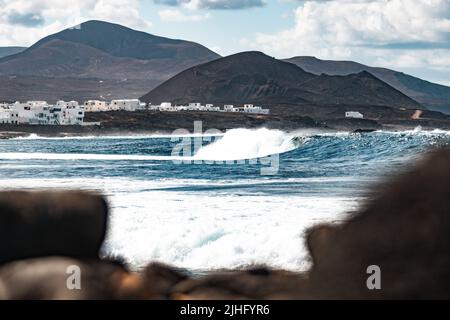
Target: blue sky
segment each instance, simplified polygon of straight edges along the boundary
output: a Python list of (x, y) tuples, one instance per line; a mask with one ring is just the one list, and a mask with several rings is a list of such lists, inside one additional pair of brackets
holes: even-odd
[[(242, 39), (251, 39), (258, 33), (271, 33), (283, 30), (293, 26), (294, 10), (299, 3), (295, 1), (267, 1), (263, 7), (255, 7), (238, 10), (218, 10), (200, 9), (192, 10), (176, 7), (157, 4), (151, 1), (141, 1), (140, 3), (144, 17), (153, 22), (152, 23), (151, 31), (159, 35), (195, 41), (215, 50), (222, 55), (226, 55), (250, 49), (242, 43)], [(198, 20), (188, 21), (164, 18), (161, 17), (158, 13), (167, 10), (177, 10), (187, 16), (202, 16)]]
[(63, 0), (0, 0), (0, 46), (13, 45), (28, 46), (47, 35), (91, 19), (110, 21), (158, 35), (198, 42), (223, 55), (249, 50), (259, 50), (280, 59), (299, 55), (309, 55), (324, 59), (341, 60), (352, 60), (370, 65), (392, 68), (435, 82), (450, 85), (450, 0), (299, 0)]

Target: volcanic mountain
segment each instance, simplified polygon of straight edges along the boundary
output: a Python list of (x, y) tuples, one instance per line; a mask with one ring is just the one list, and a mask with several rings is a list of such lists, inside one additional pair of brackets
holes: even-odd
[(321, 60), (314, 57), (304, 56), (301, 56), (283, 60), (295, 64), (304, 70), (317, 75), (323, 74), (332, 75), (347, 75), (367, 71), (388, 84), (427, 107), (428, 109), (450, 114), (450, 87), (429, 82), (409, 75), (404, 73), (384, 68), (371, 67), (351, 61), (343, 61)]
[(175, 103), (184, 103), (197, 101), (207, 103), (231, 103), (235, 104), (250, 103), (262, 104), (275, 106), (280, 104), (287, 105), (312, 104), (317, 105), (366, 105), (418, 109), (424, 109), (421, 105), (366, 71), (346, 76), (315, 75), (306, 71), (294, 64), (278, 60), (259, 52), (243, 52), (190, 68), (180, 73), (157, 87), (141, 98), (146, 102), (157, 103), (168, 101)]
[[(144, 87), (149, 85), (153, 87), (181, 71), (195, 65), (216, 59), (218, 55), (200, 44), (192, 42), (165, 38), (134, 30), (120, 25), (98, 21), (89, 21), (44, 38), (22, 52), (4, 57), (0, 59), (0, 75), (10, 77), (14, 83), (9, 83), (9, 88), (25, 89), (27, 83), (36, 77), (42, 78), (38, 81), (42, 87), (41, 96), (35, 98), (46, 98), (46, 87), (54, 89), (51, 84), (58, 78), (59, 87), (55, 89), (69, 96), (73, 90), (73, 97), (82, 96), (83, 92), (78, 92), (80, 88), (84, 88), (85, 84), (80, 82), (79, 88), (73, 86), (74, 79), (90, 79), (91, 86), (97, 83), (97, 92), (93, 94), (98, 97), (114, 95), (116, 90), (128, 86), (122, 82), (130, 82), (136, 85), (138, 94), (130, 91), (128, 95), (136, 96), (145, 93)], [(13, 99), (18, 94), (12, 89), (5, 93), (0, 91), (6, 98)], [(72, 87), (67, 87), (69, 81)], [(84, 93), (89, 96), (91, 92)]]

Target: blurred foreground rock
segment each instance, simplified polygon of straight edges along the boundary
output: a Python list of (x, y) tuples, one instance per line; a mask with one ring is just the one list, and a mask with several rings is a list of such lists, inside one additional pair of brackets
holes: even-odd
[(231, 299), (250, 299), (254, 300), (269, 299), (292, 299), (300, 295), (303, 291), (305, 287), (305, 276), (286, 271), (271, 270), (263, 267), (257, 267), (242, 271), (237, 271), (219, 272), (205, 277), (185, 280), (174, 286), (171, 292), (170, 298), (184, 300)]
[[(450, 298), (450, 150), (446, 149), (428, 155), (414, 167), (391, 181), (383, 184), (374, 190), (372, 199), (367, 201), (357, 215), (341, 226), (320, 226), (313, 229), (309, 234), (307, 241), (313, 260), (313, 267), (309, 275), (308, 297), (317, 298)], [(366, 271), (369, 265), (379, 266), (381, 273), (381, 290), (367, 290), (366, 281), (369, 276)]]
[[(7, 299), (93, 299), (113, 299), (118, 297), (120, 280), (127, 272), (121, 267), (112, 263), (97, 261), (82, 261), (71, 258), (59, 257), (44, 257), (40, 258), (22, 260), (7, 264), (0, 268), (0, 276), (4, 285), (4, 294)], [(74, 283), (69, 277), (73, 271), (73, 266), (79, 269), (81, 290), (74, 290)]]
[[(302, 274), (259, 267), (238, 271), (224, 271), (196, 277), (183, 270), (153, 262), (139, 273), (132, 273), (119, 263), (98, 259), (98, 251), (105, 235), (107, 215), (106, 202), (99, 196), (78, 192), (35, 193), (13, 192), (0, 193), (0, 299), (337, 299), (349, 299), (450, 298), (450, 150), (446, 149), (429, 154), (414, 167), (375, 188), (370, 199), (361, 206), (360, 212), (341, 225), (323, 225), (312, 228), (307, 235), (307, 244), (314, 262), (311, 270)], [(71, 290), (67, 288), (70, 266), (79, 266), (81, 273), (82, 290)], [(381, 290), (368, 290), (368, 266), (380, 267)]]
[(105, 237), (108, 211), (106, 202), (101, 196), (84, 192), (68, 191), (50, 192), (52, 191), (34, 192), (8, 191), (10, 192), (0, 192), (0, 263), (16, 260), (35, 257), (55, 255), (84, 258), (98, 258), (99, 249)]

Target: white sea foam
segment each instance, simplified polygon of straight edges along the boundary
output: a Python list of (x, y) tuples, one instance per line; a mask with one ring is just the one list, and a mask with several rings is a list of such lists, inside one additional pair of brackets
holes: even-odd
[(156, 161), (187, 160), (191, 159), (191, 157), (184, 157), (162, 156), (140, 155), (118, 154), (94, 154), (72, 153), (37, 153), (15, 152), (9, 152), (5, 153), (0, 153), (0, 159), (3, 160), (89, 160), (120, 161), (124, 160), (145, 161)]
[(29, 135), (11, 138), (8, 140), (92, 140), (101, 139), (105, 140), (110, 139), (115, 139), (119, 140), (128, 139), (132, 140), (149, 139), (169, 138), (176, 137), (211, 137), (220, 136), (223, 134), (206, 134), (196, 133), (180, 135), (181, 134), (141, 134), (119, 135), (89, 135), (77, 136), (75, 135), (54, 137), (44, 136), (33, 133)]
[(377, 133), (387, 134), (398, 135), (412, 135), (427, 136), (446, 135), (450, 135), (450, 130), (446, 130), (438, 129), (428, 130), (424, 129), (420, 126), (410, 130), (392, 131), (378, 130), (374, 132)]
[[(116, 208), (122, 207), (128, 210), (114, 210), (110, 231), (105, 247), (106, 252), (124, 256), (137, 267), (144, 265), (151, 259), (175, 264), (184, 267), (198, 269), (232, 268), (253, 264), (266, 264), (276, 267), (298, 270), (306, 269), (309, 265), (308, 257), (303, 238), (305, 230), (315, 224), (330, 220), (338, 221), (344, 217), (345, 210), (355, 205), (355, 199), (315, 197), (298, 197), (294, 198), (279, 196), (215, 196), (198, 192), (195, 196), (181, 193), (145, 192), (141, 194), (122, 194), (110, 200)], [(149, 205), (129, 207), (129, 203), (142, 203), (143, 198)]]
[[(228, 193), (222, 194), (211, 191), (178, 191), (154, 190), (160, 187), (194, 185), (201, 185), (209, 183), (228, 185), (229, 181), (214, 182), (206, 180), (171, 179), (151, 181), (109, 178), (101, 179), (16, 179), (0, 180), (0, 188), (56, 188), (97, 190), (107, 195), (111, 210), (111, 217), (108, 235), (102, 251), (107, 255), (121, 255), (135, 268), (139, 268), (151, 261), (160, 261), (187, 268), (204, 270), (239, 267), (251, 264), (267, 264), (274, 267), (296, 270), (303, 270), (309, 266), (308, 254), (304, 245), (304, 233), (306, 229), (318, 223), (329, 221), (339, 222), (346, 217), (346, 212), (357, 205), (356, 198), (332, 197), (320, 197), (277, 195), (247, 195)], [(251, 180), (235, 181), (232, 183), (256, 183)]]
[[(181, 134), (177, 133), (171, 134), (160, 134), (156, 133), (148, 134), (111, 135), (84, 135), (80, 136), (72, 135), (56, 137), (43, 136), (33, 133), (27, 136), (13, 137), (8, 140), (86, 140), (127, 139), (133, 140), (148, 139), (154, 139), (180, 137), (218, 137), (225, 136), (229, 133), (229, 139), (233, 136), (241, 135), (241, 138), (246, 137), (250, 139), (254, 136), (268, 137), (270, 139), (275, 139), (277, 135), (280, 137), (280, 133), (288, 137), (305, 137), (320, 136), (341, 137), (350, 135), (352, 131), (334, 131), (319, 129), (300, 129), (289, 132), (289, 133), (277, 130), (273, 130), (264, 128), (256, 129), (240, 129), (231, 129), (224, 133), (218, 133), (214, 134), (210, 133), (201, 133)], [(429, 130), (419, 126), (413, 129), (393, 131), (385, 130), (377, 130), (372, 133), (380, 133), (397, 135), (406, 134), (431, 135), (450, 135), (450, 130), (435, 129)]]

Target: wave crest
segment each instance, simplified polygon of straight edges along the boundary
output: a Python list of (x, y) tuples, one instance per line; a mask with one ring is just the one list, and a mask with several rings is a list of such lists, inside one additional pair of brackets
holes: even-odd
[(194, 159), (215, 161), (222, 160), (240, 160), (260, 158), (276, 154), (284, 153), (295, 149), (299, 146), (293, 139), (297, 136), (278, 130), (274, 130), (263, 128), (254, 130), (248, 129), (232, 129), (226, 132), (222, 137), (210, 144), (203, 147), (198, 150), (194, 157)]

